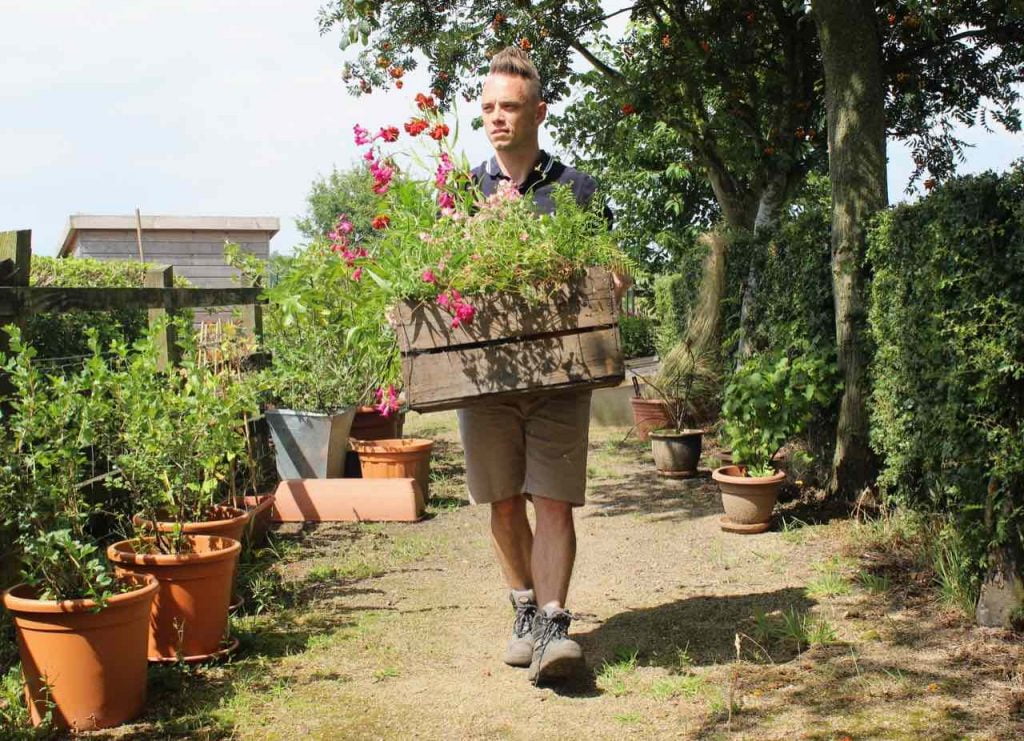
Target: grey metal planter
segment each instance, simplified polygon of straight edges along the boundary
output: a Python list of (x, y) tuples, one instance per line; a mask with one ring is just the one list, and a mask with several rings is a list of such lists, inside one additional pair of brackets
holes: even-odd
[(348, 437), (357, 407), (351, 406), (330, 414), (297, 411), (285, 409), (268, 410), (265, 415), (274, 445), (277, 471), (281, 479), (324, 478), (338, 478), (343, 475)]

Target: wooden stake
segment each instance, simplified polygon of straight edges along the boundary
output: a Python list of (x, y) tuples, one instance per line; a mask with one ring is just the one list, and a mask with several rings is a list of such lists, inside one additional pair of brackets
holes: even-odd
[(142, 241), (142, 230), (140, 209), (137, 207), (135, 210), (136, 217), (137, 237), (137, 245), (139, 258), (140, 262), (145, 262)]

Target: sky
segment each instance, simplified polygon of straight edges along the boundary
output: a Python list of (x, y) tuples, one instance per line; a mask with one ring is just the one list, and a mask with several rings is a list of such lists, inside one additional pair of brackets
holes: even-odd
[[(414, 93), (427, 87), (424, 74), (411, 73), (403, 90), (355, 98), (348, 95), (339, 75), (343, 59), (336, 34), (320, 38), (315, 18), (322, 0), (161, 0), (89, 2), (85, 0), (0, 0), (3, 52), (0, 73), (0, 230), (32, 228), (35, 254), (55, 255), (69, 214), (130, 214), (137, 206), (144, 214), (277, 216), (282, 228), (270, 243), (273, 250), (288, 253), (301, 239), (293, 221), (305, 211), (305, 198), (314, 179), (358, 160), (351, 129), (358, 123), (372, 129), (401, 123), (412, 115)], [(1024, 154), (1024, 135), (970, 131), (965, 135), (975, 146), (961, 171), (1000, 170)], [(490, 154), (484, 134), (468, 126), (477, 109), (467, 103), (460, 111), (460, 146), (474, 164)], [(900, 200), (913, 164), (904, 148), (890, 146), (890, 199)], [(550, 138), (542, 133), (541, 146), (553, 150)]]

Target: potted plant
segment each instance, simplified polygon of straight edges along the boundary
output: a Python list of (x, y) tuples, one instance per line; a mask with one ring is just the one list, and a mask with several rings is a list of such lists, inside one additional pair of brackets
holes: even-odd
[(95, 445), (110, 411), (110, 373), (93, 337), (89, 339), (93, 353), (79, 372), (46, 378), (33, 361), (34, 350), (23, 344), (17, 328), (10, 328), (12, 356), (0, 359), (12, 386), (0, 431), (3, 454), (0, 466), (0, 526), (14, 535), (20, 558), (22, 582), (3, 592), (3, 604), (12, 616), (16, 630), (29, 714), (34, 725), (49, 717), (56, 725), (77, 730), (105, 728), (130, 720), (142, 710), (146, 695), (146, 647), (150, 610), (159, 586), (154, 578), (129, 575), (116, 578), (88, 524), (92, 510), (80, 484), (90, 476), (88, 450)]
[(129, 353), (123, 345), (119, 347), (120, 370), (113, 385), (113, 405), (118, 424), (111, 436), (108, 455), (117, 467), (116, 483), (126, 489), (141, 508), (135, 519), (139, 536), (110, 545), (107, 552), (120, 573), (151, 574), (162, 583), (154, 605), (148, 652), (152, 660), (202, 660), (221, 653), (234, 574), (240, 550), (240, 540), (248, 518), (246, 511), (221, 505), (234, 478), (233, 463), (245, 455), (246, 423), (258, 411), (253, 386), (197, 360), (194, 352), (185, 352), (181, 366), (164, 373), (157, 368), (157, 355), (151, 336)]
[(667, 418), (667, 425), (649, 432), (656, 467), (659, 475), (675, 478), (686, 478), (697, 474), (701, 454), (703, 430), (697, 427), (708, 404), (708, 399), (716, 395), (718, 387), (718, 376), (713, 358), (708, 353), (696, 354), (687, 342), (685, 342), (664, 361), (655, 379), (643, 378), (644, 382), (662, 404)]
[[(265, 342), (274, 360), (262, 376), (272, 405), (265, 413), (274, 446), (278, 472), (282, 479), (333, 478), (342, 476), (350, 429), (357, 410), (369, 403), (394, 362), (394, 335), (384, 320), (385, 307), (379, 295), (359, 283), (360, 274), (353, 270), (326, 239), (316, 239), (296, 252), (287, 269), (265, 293), (269, 302), (265, 320)], [(342, 215), (333, 234), (333, 239), (355, 240), (351, 223)]]
[(770, 527), (772, 512), (780, 489), (785, 480), (785, 473), (776, 470), (773, 462), (776, 455), (787, 442), (804, 430), (816, 406), (829, 402), (835, 387), (834, 365), (830, 360), (804, 347), (752, 356), (737, 369), (725, 389), (722, 412), (725, 438), (732, 447), (733, 464), (720, 467), (713, 472), (713, 479), (719, 483), (725, 514), (720, 523), (723, 530), (742, 533), (764, 532)]

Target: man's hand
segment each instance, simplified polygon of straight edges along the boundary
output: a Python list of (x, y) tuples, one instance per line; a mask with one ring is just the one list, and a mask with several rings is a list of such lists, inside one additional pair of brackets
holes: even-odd
[(612, 271), (613, 285), (613, 294), (616, 305), (620, 306), (623, 298), (628, 290), (633, 284), (633, 279), (627, 274)]

